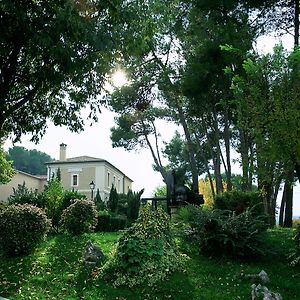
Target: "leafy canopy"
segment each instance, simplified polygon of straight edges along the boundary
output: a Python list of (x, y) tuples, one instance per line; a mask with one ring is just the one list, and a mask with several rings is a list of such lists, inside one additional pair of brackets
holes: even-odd
[(97, 2), (64, 0), (27, 1), (11, 0), (2, 0), (0, 14), (0, 29), (1, 33), (0, 48), (0, 63), (1, 67), (0, 78), (0, 124), (1, 136), (13, 133), (16, 140), (26, 133), (33, 133), (33, 139), (37, 140), (46, 131), (48, 118), (56, 125), (64, 125), (73, 131), (77, 131), (83, 128), (83, 119), (79, 111), (89, 103), (91, 111), (89, 117), (95, 119), (99, 104), (99, 100), (95, 100), (103, 85), (105, 74), (109, 71), (115, 47), (112, 39), (119, 31), (114, 29), (114, 25), (118, 24), (118, 1), (101, 1)]

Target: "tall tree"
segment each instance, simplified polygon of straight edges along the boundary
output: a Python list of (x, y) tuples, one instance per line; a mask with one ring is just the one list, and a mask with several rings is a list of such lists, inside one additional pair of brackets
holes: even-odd
[(13, 161), (13, 165), (15, 169), (26, 172), (33, 175), (40, 175), (47, 174), (47, 170), (45, 164), (45, 163), (53, 160), (48, 154), (38, 151), (34, 149), (32, 150), (28, 150), (23, 147), (17, 146), (8, 149), (8, 159), (9, 159)]
[(45, 131), (47, 127), (47, 119), (52, 120), (55, 125), (64, 125), (74, 131), (83, 129), (83, 119), (80, 115), (80, 109), (89, 104), (92, 111), (90, 117), (95, 118), (99, 103), (96, 98), (103, 85), (105, 74), (109, 71), (111, 62), (114, 58), (114, 36), (120, 33), (117, 28), (118, 18), (120, 11), (118, 1), (100, 1), (96, 2), (87, 0), (74, 1), (72, 0), (36, 1), (2, 0), (0, 6), (0, 29), (1, 35), (0, 46), (0, 111), (0, 136), (7, 134), (13, 134), (15, 139), (19, 139), (23, 133), (33, 133), (33, 139), (37, 140)]
[[(240, 126), (247, 124), (252, 132), (253, 137), (255, 141), (255, 150), (257, 162), (257, 170), (259, 187), (264, 193), (265, 212), (271, 217), (271, 224), (275, 219), (275, 210), (277, 185), (283, 174), (289, 174), (286, 178), (286, 183), (291, 188), (291, 169), (293, 174), (294, 159), (298, 163), (300, 159), (299, 152), (299, 131), (300, 125), (299, 104), (299, 84), (295, 84), (293, 79), (295, 71), (294, 65), (299, 63), (299, 50), (296, 50), (291, 54), (284, 50), (282, 46), (276, 46), (272, 55), (268, 54), (256, 59), (250, 58), (244, 62), (244, 68), (246, 73), (245, 77), (235, 77), (233, 88), (234, 87), (238, 101), (239, 116)], [(286, 214), (287, 218), (291, 219), (291, 203), (286, 203), (285, 207), (287, 208)], [(291, 200), (287, 195), (291, 195), (290, 191), (286, 191), (284, 201)]]

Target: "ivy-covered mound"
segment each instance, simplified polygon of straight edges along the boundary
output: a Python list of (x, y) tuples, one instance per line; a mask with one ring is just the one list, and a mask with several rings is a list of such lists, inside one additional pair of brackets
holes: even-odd
[(104, 265), (102, 274), (104, 278), (112, 281), (115, 286), (126, 285), (130, 287), (141, 284), (153, 285), (165, 279), (173, 271), (181, 269), (183, 260), (183, 256), (180, 254), (171, 234), (169, 224), (169, 217), (164, 211), (160, 209), (152, 211), (150, 206), (145, 206), (140, 210), (140, 215), (136, 223), (126, 231), (120, 239), (115, 252), (111, 260)]

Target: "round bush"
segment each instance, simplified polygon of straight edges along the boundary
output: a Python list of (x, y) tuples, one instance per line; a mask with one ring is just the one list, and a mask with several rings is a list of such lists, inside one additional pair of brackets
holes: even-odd
[(68, 232), (74, 235), (80, 234), (86, 232), (92, 231), (96, 227), (97, 223), (97, 218), (98, 214), (95, 205), (92, 201), (86, 200), (77, 200), (62, 212), (62, 216), (62, 220), (61, 218), (63, 228)]
[(50, 227), (50, 220), (48, 220), (46, 214), (41, 208), (28, 204), (11, 205), (1, 212), (0, 213), (0, 239), (4, 252), (11, 255), (29, 254), (44, 238)]
[(173, 238), (170, 230), (169, 217), (160, 209), (153, 211), (150, 206), (145, 206), (140, 210), (140, 215), (136, 222), (133, 226), (126, 230), (120, 238), (115, 252), (113, 256), (102, 269), (103, 278), (112, 282), (116, 286), (125, 285), (131, 287), (141, 284), (150, 286), (154, 286), (167, 279), (168, 275), (174, 271), (181, 269), (183, 262), (183, 258), (180, 254), (179, 250)]

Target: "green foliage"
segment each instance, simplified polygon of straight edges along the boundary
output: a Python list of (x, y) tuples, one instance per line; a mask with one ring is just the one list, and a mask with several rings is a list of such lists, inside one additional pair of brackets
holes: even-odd
[(1, 212), (0, 213), (0, 241), (2, 245), (2, 249), (9, 255), (14, 255), (27, 254), (31, 251), (42, 241), (50, 226), (50, 222), (47, 218), (45, 212), (39, 208), (26, 203), (22, 205), (11, 205)]
[(261, 194), (258, 192), (248, 192), (233, 190), (234, 191), (225, 192), (221, 194), (216, 195), (214, 203), (214, 209), (229, 210), (234, 212), (237, 214), (244, 212), (248, 209), (252, 209), (250, 210), (257, 215), (263, 215), (263, 204)]
[(24, 181), (23, 184), (18, 184), (17, 188), (13, 188), (13, 194), (9, 196), (8, 201), (11, 204), (26, 204), (24, 203), (30, 204), (43, 208), (45, 207), (46, 199), (45, 194), (41, 193), (41, 194), (34, 192), (30, 189), (26, 187), (25, 182)]
[(95, 230), (97, 231), (108, 232), (114, 232), (116, 231), (125, 229), (125, 228), (127, 224), (127, 217), (124, 215), (112, 214), (107, 210), (103, 210), (98, 212), (98, 220), (97, 225)]
[(88, 200), (77, 200), (64, 210), (61, 217), (61, 222), (64, 229), (72, 235), (76, 235), (94, 230), (94, 229), (97, 224), (97, 211), (95, 206), (93, 202)]
[(58, 227), (60, 219), (62, 207), (64, 199), (64, 190), (62, 186), (60, 181), (56, 178), (52, 178), (48, 183), (49, 184), (45, 187), (46, 205), (46, 212), (48, 217), (51, 218), (53, 228), (58, 229)]
[(127, 217), (123, 215), (112, 215), (110, 218), (110, 227), (109, 231), (112, 232), (113, 232), (125, 229), (127, 224)]
[(263, 260), (244, 261), (210, 257), (199, 255), (190, 244), (182, 243), (180, 250), (190, 257), (185, 264), (185, 272), (176, 272), (165, 280), (152, 287), (148, 287), (147, 284), (132, 288), (125, 286), (116, 288), (103, 280), (98, 275), (99, 269), (82, 277), (82, 250), (89, 238), (94, 244), (100, 245), (106, 257), (110, 257), (112, 250), (116, 245), (120, 236), (120, 233), (91, 233), (78, 236), (73, 236), (65, 234), (49, 235), (46, 240), (36, 250), (25, 257), (9, 257), (0, 254), (0, 295), (6, 299), (21, 300), (33, 298), (38, 299), (83, 299), (90, 300), (94, 299), (109, 300), (123, 299), (138, 300), (145, 299), (149, 300), (166, 299), (187, 300), (203, 299), (226, 300), (251, 299), (250, 292), (250, 280), (240, 280), (239, 275), (241, 271), (250, 274), (256, 274), (262, 270), (266, 271), (270, 279), (270, 287), (273, 291), (280, 292), (284, 299), (293, 300), (300, 300), (300, 294), (298, 269), (292, 268), (286, 263), (286, 251), (292, 247), (292, 240), (293, 230), (276, 228), (268, 232), (268, 247), (274, 251)]
[(112, 212), (116, 212), (116, 211), (118, 207), (118, 201), (119, 199), (117, 191), (114, 185), (112, 185), (111, 188), (108, 203), (107, 201), (107, 206)]
[(96, 231), (107, 232), (111, 231), (110, 228), (110, 222), (111, 216), (108, 210), (103, 210), (98, 212), (98, 219), (96, 229), (95, 229)]
[(260, 216), (254, 216), (249, 209), (243, 212), (238, 215), (231, 211), (206, 209), (190, 205), (185, 208), (182, 208), (180, 213), (181, 217), (188, 226), (185, 232), (186, 239), (194, 241), (198, 245), (201, 252), (208, 255), (238, 257), (251, 258), (260, 256), (265, 254), (264, 237), (267, 229), (264, 218)]
[(120, 239), (115, 253), (112, 259), (104, 266), (103, 271), (104, 277), (112, 281), (115, 286), (126, 285), (130, 287), (144, 283), (152, 286), (157, 283), (167, 278), (168, 274), (179, 269), (182, 261), (176, 245), (171, 235), (169, 224), (169, 218), (160, 208), (156, 211), (152, 211), (150, 206), (145, 206), (141, 209), (139, 218), (123, 235)]
[(161, 185), (163, 186), (157, 186), (153, 192), (155, 198), (156, 197), (166, 197), (167, 195), (167, 189), (166, 185)]
[(112, 213), (116, 213), (124, 215), (127, 215), (128, 205), (128, 199), (127, 194), (121, 193), (119, 193), (118, 196), (118, 203), (116, 212), (112, 212)]
[(0, 213), (7, 208), (8, 204), (9, 203), (0, 202)]
[(80, 193), (77, 191), (73, 191), (65, 190), (63, 196), (60, 211), (61, 209), (61, 212), (70, 205), (77, 200), (85, 200), (86, 198), (86, 196), (85, 195)]
[(95, 204), (98, 211), (100, 211), (104, 209), (105, 207), (105, 203), (103, 202), (101, 198), (99, 189), (97, 189), (96, 195), (94, 201), (95, 199)]
[(140, 200), (142, 193), (143, 195), (144, 189), (142, 189), (142, 190), (138, 192), (134, 192), (130, 190), (128, 191), (127, 198), (127, 205), (128, 203), (127, 210), (127, 216), (129, 220), (134, 221), (138, 218), (140, 206), (141, 201)]
[(27, 132), (33, 133), (33, 139), (37, 141), (47, 128), (47, 119), (51, 119), (55, 125), (66, 125), (73, 131), (77, 131), (83, 128), (84, 119), (79, 112), (88, 103), (91, 110), (90, 119), (95, 119), (100, 100), (91, 101), (103, 86), (105, 75), (111, 68), (111, 62), (116, 56), (112, 54), (118, 45), (113, 42), (113, 38), (118, 39), (122, 27), (118, 27), (119, 21), (119, 4), (107, 2), (95, 3), (65, 0), (61, 1), (55, 0), (50, 2), (44, 1), (32, 1), (5, 0), (1, 2), (0, 20), (0, 31), (6, 33), (1, 36), (1, 44), (0, 59), (2, 68), (1, 73), (1, 85), (0, 105), (1, 115), (0, 122), (1, 136), (5, 133), (12, 133), (17, 139)]
[(34, 149), (32, 150), (27, 150), (26, 148), (19, 146), (15, 146), (8, 149), (8, 159), (12, 160), (14, 168), (21, 171), (34, 175), (47, 175), (47, 169), (45, 163), (53, 160), (49, 155), (43, 152), (38, 151)]
[(296, 267), (296, 266), (299, 267), (300, 265), (300, 226), (299, 224), (296, 228), (295, 233), (293, 237), (294, 245), (294, 247), (288, 257), (290, 262), (291, 266)]
[(0, 139), (0, 184), (4, 184), (8, 183), (15, 174), (15, 172), (13, 168), (12, 167), (12, 161), (8, 160), (6, 157), (6, 153), (3, 151), (2, 146), (2, 142)]

